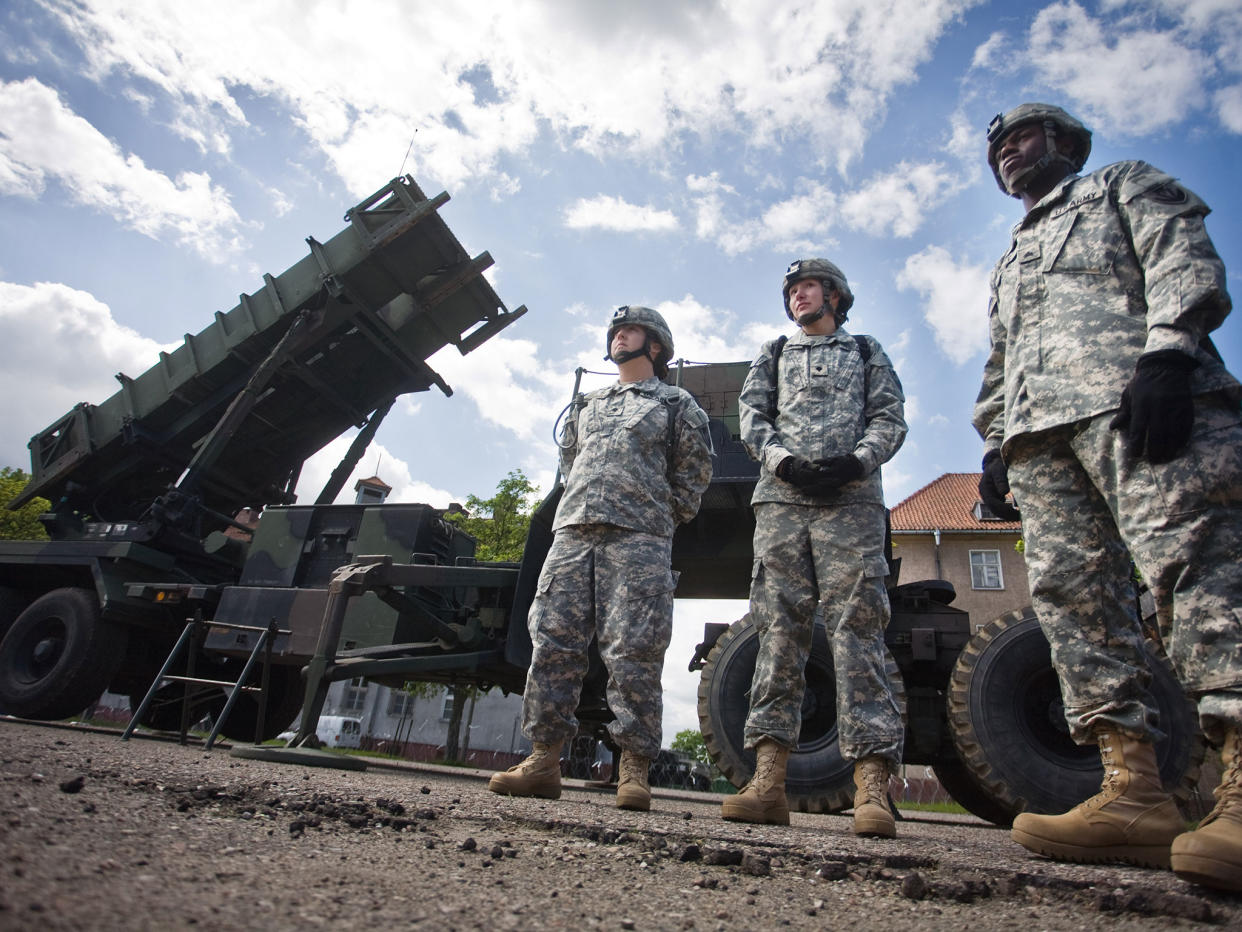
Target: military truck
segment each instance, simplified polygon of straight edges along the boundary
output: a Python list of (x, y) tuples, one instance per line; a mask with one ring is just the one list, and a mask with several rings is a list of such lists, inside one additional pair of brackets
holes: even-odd
[[(435, 211), (448, 195), (427, 199), (409, 177), (391, 183), (347, 213), (348, 228), (301, 260), (135, 380), (120, 376), (121, 391), (97, 407), (81, 405), (31, 440), (33, 478), (17, 506), (39, 494), (49, 499), (49, 543), (0, 541), (0, 710), (47, 720), (77, 713), (107, 687), (129, 695), (142, 724), (167, 729), (204, 714), (223, 717), (224, 734), (244, 740), (274, 736), (302, 712), (290, 753), (311, 748), (329, 685), (356, 676), (398, 688), (411, 679), (522, 692), (532, 652), (525, 619), (548, 548), (559, 489), (537, 508), (520, 563), (478, 562), (474, 541), (431, 506), (415, 504), (331, 504), (398, 394), (446, 386), (425, 360), (447, 343), (467, 353), (524, 313), (507, 311), (480, 274), (491, 257), (469, 258)], [(1056, 812), (1089, 795), (1100, 785), (1099, 756), (1067, 739), (1046, 642), (1029, 612), (993, 622), (976, 634), (944, 581), (901, 582), (899, 561), (890, 557), (889, 671), (908, 718), (905, 762), (930, 766), (959, 803), (1000, 824), (1024, 808)], [(675, 362), (668, 379), (692, 392), (709, 416), (714, 476), (696, 518), (675, 533), (673, 556), (680, 598), (745, 599), (749, 587), (754, 519), (749, 503), (758, 472), (739, 439), (737, 400), (748, 362), (694, 364)], [(707, 746), (723, 774), (740, 787), (754, 770), (753, 755), (742, 747), (742, 730), (757, 647), (755, 628), (745, 619), (708, 624), (689, 667), (700, 672), (699, 715)], [(818, 624), (809, 665), (800, 742), (788, 765), (791, 804), (806, 812), (832, 811), (851, 805), (851, 769), (838, 752), (832, 666), (825, 629)], [(1163, 777), (1182, 794), (1192, 782), (1202, 753), (1193, 712), (1164, 661), (1152, 650), (1153, 681), (1168, 735), (1159, 750)], [(352, 425), (363, 429), (315, 504), (297, 505), (292, 494), (302, 461)], [(594, 648), (577, 713), (584, 736), (606, 738), (606, 672)], [(193, 690), (163, 676), (189, 618), (204, 618), (204, 636), (176, 662), (217, 683)], [(264, 691), (245, 694), (225, 714), (226, 696), (261, 646), (267, 659)]]
[[(42, 517), (50, 541), (0, 541), (0, 712), (53, 720), (80, 712), (108, 688), (140, 699), (167, 658), (191, 609), (212, 618), (230, 584), (238, 583), (252, 522), (247, 517), (291, 502), (304, 460), (351, 427), (362, 429), (317, 500), (332, 502), (399, 394), (430, 390), (452, 391), (426, 360), (447, 344), (467, 354), (525, 314), (525, 306), (509, 312), (482, 274), (493, 262), (487, 252), (471, 258), (437, 212), (449, 195), (426, 196), (410, 176), (395, 179), (345, 213), (346, 228), (324, 243), (308, 236), (308, 255), (240, 301), (136, 378), (119, 373), (120, 390), (99, 405), (81, 403), (30, 440), (32, 479), (13, 507), (43, 496), (52, 506)], [(273, 735), (288, 725), (302, 702), (300, 668), (285, 663), (269, 669), (265, 731)], [(233, 658), (193, 651), (198, 678), (234, 682), (242, 670)], [(252, 737), (261, 705), (248, 693), (233, 711), (226, 733)], [(181, 713), (174, 703), (156, 702), (146, 710), (147, 724), (170, 727)], [(219, 711), (224, 693), (217, 688), (200, 697), (203, 712)], [(259, 541), (274, 536), (260, 517)], [(332, 554), (317, 553), (306, 561), (332, 560)]]

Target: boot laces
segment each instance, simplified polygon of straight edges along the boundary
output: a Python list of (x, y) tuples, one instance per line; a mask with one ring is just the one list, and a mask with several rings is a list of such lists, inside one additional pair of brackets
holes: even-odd
[(869, 764), (862, 767), (862, 776), (863, 788), (869, 799), (887, 804), (887, 789), (889, 780), (886, 766), (878, 764)]
[(517, 772), (524, 773), (528, 770), (538, 768), (543, 766), (549, 756), (551, 748), (543, 744), (534, 744), (530, 755), (525, 759), (510, 769), (510, 772)]
[(1227, 741), (1233, 744), (1232, 749), (1226, 744), (1225, 752), (1231, 752), (1231, 757), (1221, 777), (1220, 785), (1216, 792), (1216, 802), (1210, 813), (1200, 822), (1201, 827), (1223, 815), (1226, 809), (1235, 806), (1242, 808), (1242, 730), (1235, 730), (1228, 735)]
[(622, 755), (620, 782), (636, 781), (641, 783), (646, 781), (648, 768), (647, 759), (638, 757), (634, 755)]
[(1080, 805), (1085, 809), (1096, 809), (1106, 804), (1122, 793), (1119, 778), (1121, 771), (1114, 754), (1112, 742), (1118, 739), (1110, 738), (1107, 743), (1101, 738), (1099, 745), (1101, 759), (1104, 769), (1104, 775), (1100, 791), (1085, 801)]

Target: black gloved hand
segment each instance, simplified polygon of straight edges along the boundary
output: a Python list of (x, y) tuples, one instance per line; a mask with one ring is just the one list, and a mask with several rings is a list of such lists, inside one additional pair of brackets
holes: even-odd
[(1015, 521), (1020, 519), (1020, 514), (1017, 508), (1008, 502), (1005, 497), (1010, 491), (1007, 473), (1007, 467), (998, 451), (993, 450), (985, 454), (982, 463), (983, 472), (978, 488), (981, 499), (993, 514), (1002, 520)]
[(805, 489), (822, 481), (823, 477), (819, 467), (809, 461), (790, 455), (781, 460), (775, 471), (778, 478), (800, 489)]
[(1128, 454), (1136, 458), (1145, 454), (1149, 462), (1155, 464), (1169, 462), (1182, 450), (1189, 438), (1193, 422), (1193, 399), (1190, 388), (1190, 374), (1198, 365), (1198, 361), (1178, 350), (1170, 349), (1147, 353), (1139, 357), (1134, 375), (1122, 393), (1119, 412), (1109, 423), (1110, 429), (1124, 431)]
[(845, 454), (815, 461), (815, 465), (820, 469), (821, 480), (813, 489), (818, 492), (824, 492), (836, 490), (846, 483), (862, 478), (865, 471), (861, 460), (853, 454)]

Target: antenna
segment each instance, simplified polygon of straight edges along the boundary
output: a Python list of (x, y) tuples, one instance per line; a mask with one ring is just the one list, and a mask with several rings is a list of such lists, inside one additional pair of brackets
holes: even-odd
[(399, 171), (397, 177), (400, 177), (404, 175), (404, 168), (409, 155), (412, 150), (413, 143), (418, 130), (415, 128), (414, 132), (413, 132)]

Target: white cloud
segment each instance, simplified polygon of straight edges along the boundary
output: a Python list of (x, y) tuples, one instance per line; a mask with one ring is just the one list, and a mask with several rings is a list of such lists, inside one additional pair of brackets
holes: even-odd
[(115, 373), (137, 376), (156, 362), (161, 345), (116, 322), (109, 308), (88, 293), (60, 284), (42, 282), (31, 285), (0, 282), (0, 344), (5, 347), (5, 364), (0, 370), (0, 432), (0, 464), (30, 469), (26, 441), (85, 400), (96, 404), (119, 391)]
[(467, 177), (502, 175), (504, 158), (527, 152), (541, 135), (588, 154), (623, 150), (657, 156), (677, 149), (684, 137), (734, 134), (759, 150), (803, 140), (810, 161), (843, 169), (858, 160), (871, 129), (881, 122), (891, 93), (913, 82), (946, 28), (981, 0), (823, 0), (775, 6), (763, 0), (719, 4), (585, 4), (560, 0), (515, 4), (498, 0), (420, 8), (417, 15), (396, 0), (343, 6), (335, 2), (218, 0), (215, 4), (168, 4), (162, 0), (103, 0), (87, 6), (48, 0), (53, 11), (89, 58), (89, 74), (99, 82), (119, 78), (174, 110), (167, 124), (207, 151), (227, 152), (232, 135), (248, 126), (242, 102), (253, 92), (287, 106), (355, 193), (371, 191), (376, 177), (389, 177), (415, 135), (410, 170), (451, 187)]
[(572, 371), (572, 366), (549, 365), (546, 358), (541, 359), (537, 345), (529, 340), (497, 335), (464, 357), (453, 347), (447, 345), (429, 359), (430, 366), (442, 375), (455, 392), (464, 395), (475, 403), (483, 420), (505, 430), (523, 441), (541, 443), (550, 436), (553, 422), (568, 396), (570, 385), (566, 384), (565, 373)]
[(697, 710), (697, 691), (701, 678), (699, 672), (691, 673), (687, 668), (696, 645), (702, 641), (705, 623), (733, 623), (748, 612), (748, 602), (741, 600), (676, 599), (674, 605), (673, 636), (664, 659), (662, 685), (664, 711), (662, 747), (669, 746), (677, 732), (688, 729), (697, 731), (700, 727)]
[(629, 233), (640, 232), (664, 232), (678, 229), (677, 217), (669, 211), (631, 204), (618, 197), (600, 195), (593, 198), (581, 198), (564, 211), (564, 222), (567, 228), (579, 230), (598, 229)]
[(842, 198), (841, 205), (842, 220), (849, 226), (875, 236), (890, 234), (897, 237), (909, 237), (921, 226), (927, 211), (937, 206), (959, 190), (960, 182), (939, 163), (917, 164), (902, 162), (893, 171), (877, 176), (856, 191)]
[[(703, 304), (691, 294), (687, 294), (679, 300), (659, 302), (656, 307), (668, 324), (674, 338), (677, 357), (695, 362), (722, 362), (754, 359), (762, 342), (775, 337), (781, 332), (784, 319), (773, 319), (770, 325), (765, 323), (738, 324), (736, 313)], [(779, 311), (779, 299), (773, 304)]]
[[(1236, 72), (1238, 53), (1242, 48), (1242, 11), (1236, 3), (1203, 2), (1192, 4), (1163, 2), (1109, 3), (1116, 15), (1107, 21), (1094, 17), (1073, 0), (1053, 4), (1040, 11), (1030, 27), (1025, 55), (1043, 83), (1076, 99), (1099, 128), (1132, 135), (1142, 135), (1171, 127), (1209, 106), (1207, 84), (1218, 68)], [(1219, 110), (1226, 128), (1232, 128), (1229, 109)]]
[(994, 32), (981, 44), (976, 48), (972, 58), (971, 69), (987, 69), (999, 67), (1002, 63), (1000, 59), (1008, 44), (1007, 38), (1003, 32)]
[(218, 261), (238, 252), (244, 244), (239, 235), (240, 218), (233, 209), (227, 193), (213, 183), (207, 173), (183, 172), (173, 178), (151, 169), (136, 154), (126, 154), (86, 120), (69, 110), (55, 91), (33, 78), (0, 84), (0, 193), (35, 199), (42, 194), (49, 179), (55, 179), (74, 202), (107, 213), (123, 225), (155, 240), (168, 234), (209, 260)]
[(961, 365), (978, 353), (987, 349), (988, 341), (987, 322), (988, 280), (989, 270), (981, 266), (956, 263), (944, 247), (930, 246), (908, 258), (896, 281), (899, 289), (916, 291), (924, 301), (923, 315), (934, 336), (937, 346), (954, 363)]
[[(392, 488), (387, 501), (393, 503), (422, 503), (438, 508), (446, 508), (453, 501), (464, 501), (463, 493), (443, 490), (412, 478), (409, 464), (395, 455), (380, 442), (372, 442), (363, 458), (346, 481), (336, 498), (335, 503), (352, 503), (356, 496), (355, 486), (358, 480), (377, 475)], [(346, 453), (353, 438), (352, 434), (336, 438), (304, 462), (296, 490), (299, 505), (313, 504), (330, 478), (333, 471)]]

